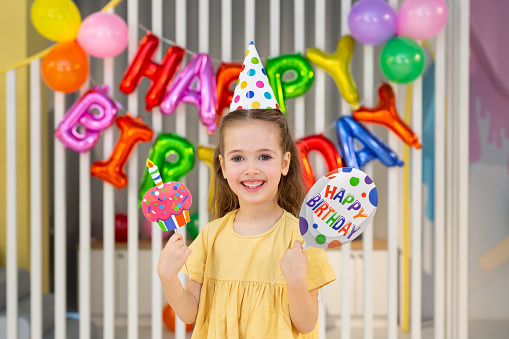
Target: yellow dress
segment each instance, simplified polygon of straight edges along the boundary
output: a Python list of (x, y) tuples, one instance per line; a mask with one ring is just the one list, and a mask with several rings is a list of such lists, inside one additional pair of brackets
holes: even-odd
[[(312, 332), (305, 335), (300, 334), (292, 324), (289, 311), (289, 302), (285, 279), (283, 274), (273, 286), (272, 281), (281, 273), (279, 261), (288, 248), (292, 247), (296, 240), (303, 242), (300, 232), (297, 218), (285, 211), (279, 221), (268, 232), (255, 236), (240, 236), (233, 230), (233, 221), (238, 209), (206, 225), (202, 231), (190, 246), (192, 253), (187, 261), (190, 278), (202, 284), (198, 313), (192, 338), (267, 339), (297, 338), (302, 339), (318, 338), (318, 324)], [(335, 280), (335, 276), (323, 249), (311, 248), (304, 252), (308, 258), (307, 284), (309, 290), (319, 288)]]

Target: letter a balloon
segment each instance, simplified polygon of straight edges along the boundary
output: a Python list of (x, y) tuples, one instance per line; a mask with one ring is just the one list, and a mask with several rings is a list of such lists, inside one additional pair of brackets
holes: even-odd
[(299, 221), (300, 231), (305, 242), (303, 249), (311, 247), (324, 248), (332, 248), (341, 246), (350, 242), (360, 235), (370, 224), (377, 210), (378, 196), (376, 187), (372, 179), (362, 171), (354, 168), (344, 167), (331, 171), (315, 183), (308, 193), (301, 208)]

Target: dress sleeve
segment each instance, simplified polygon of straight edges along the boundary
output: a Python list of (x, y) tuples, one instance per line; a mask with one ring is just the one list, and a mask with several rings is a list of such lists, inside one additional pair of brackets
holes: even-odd
[[(309, 247), (309, 249), (304, 251), (308, 258), (307, 281), (308, 289), (311, 290), (322, 287), (337, 279), (334, 272), (325, 253), (324, 249), (312, 247)], [(294, 237), (302, 243), (304, 243), (304, 241), (298, 230), (294, 236)]]
[(206, 225), (199, 234), (189, 247), (192, 252), (186, 263), (189, 271), (189, 274), (188, 273), (185, 264), (181, 270), (183, 272), (187, 275), (188, 274), (189, 278), (199, 283), (203, 283), (204, 273), (205, 266), (207, 258), (207, 243), (208, 225)]

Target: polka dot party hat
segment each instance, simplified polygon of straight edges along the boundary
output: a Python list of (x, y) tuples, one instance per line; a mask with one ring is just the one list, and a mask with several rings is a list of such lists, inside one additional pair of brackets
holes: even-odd
[(279, 109), (279, 108), (272, 89), (269, 84), (267, 76), (253, 42), (251, 41), (249, 44), (247, 52), (237, 85), (235, 89), (230, 108), (230, 112), (239, 109)]

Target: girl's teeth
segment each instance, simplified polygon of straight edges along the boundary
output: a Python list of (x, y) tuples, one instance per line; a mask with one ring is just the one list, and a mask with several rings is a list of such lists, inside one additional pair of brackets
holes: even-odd
[(247, 187), (251, 188), (255, 188), (261, 186), (261, 185), (263, 182), (261, 181), (259, 182), (254, 183), (250, 183), (244, 182), (243, 184)]

